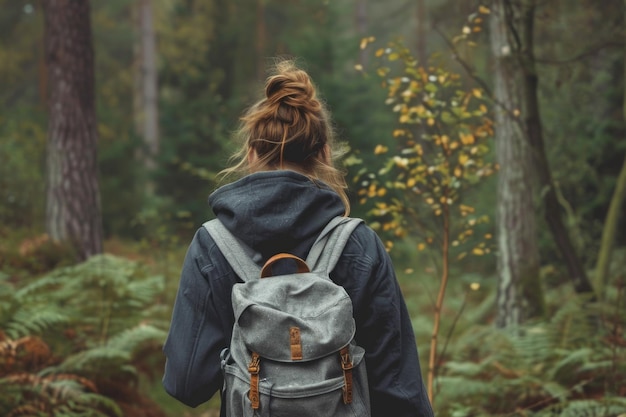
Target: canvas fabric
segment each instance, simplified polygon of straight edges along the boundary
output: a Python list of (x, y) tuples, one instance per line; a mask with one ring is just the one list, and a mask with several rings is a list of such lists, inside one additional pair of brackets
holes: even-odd
[[(351, 300), (345, 290), (331, 280), (329, 275), (335, 266), (353, 230), (361, 223), (360, 219), (337, 217), (326, 226), (310, 250), (302, 270), (298, 272), (273, 275), (270, 270), (284, 262), (300, 262), (289, 258), (278, 261), (269, 260), (263, 269), (256, 261), (259, 256), (228, 231), (218, 219), (204, 223), (205, 227), (226, 259), (242, 282), (233, 285), (232, 300), (235, 321), (230, 346), (221, 353), (221, 364), (224, 375), (222, 400), (227, 417), (269, 416), (328, 417), (353, 416), (370, 417), (369, 394), (363, 349), (354, 342), (355, 330)], [(261, 279), (261, 273), (269, 276)]]

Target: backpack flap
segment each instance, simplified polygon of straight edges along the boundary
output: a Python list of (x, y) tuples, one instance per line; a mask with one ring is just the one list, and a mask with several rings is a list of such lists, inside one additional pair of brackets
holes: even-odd
[(278, 276), (233, 286), (232, 298), (236, 325), (246, 347), (264, 357), (278, 362), (307, 361), (318, 359), (338, 351), (353, 339), (355, 332), (355, 324), (352, 313), (352, 303), (344, 289), (314, 273), (302, 273)]

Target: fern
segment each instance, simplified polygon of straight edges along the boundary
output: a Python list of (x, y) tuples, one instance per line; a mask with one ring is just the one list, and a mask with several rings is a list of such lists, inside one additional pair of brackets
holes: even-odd
[(550, 319), (533, 323), (514, 329), (498, 329), (492, 326), (471, 326), (451, 343), (447, 357), (443, 361), (441, 374), (437, 381), (438, 393), (434, 403), (439, 415), (456, 417), (486, 415), (513, 415), (519, 413), (567, 417), (590, 416), (617, 416), (626, 412), (625, 400), (615, 396), (622, 394), (626, 383), (626, 354), (623, 336), (615, 331), (623, 328), (626, 315), (617, 313), (615, 305), (599, 305), (583, 308), (580, 299), (572, 297), (554, 311)]
[(0, 390), (0, 416), (90, 416), (115, 417), (123, 415), (119, 403), (143, 401), (137, 391), (140, 371), (137, 366), (155, 354), (159, 354), (167, 323), (153, 314), (155, 302), (162, 294), (164, 283), (162, 277), (151, 275), (136, 262), (109, 255), (98, 255), (81, 264), (57, 269), (44, 276), (15, 289), (6, 276), (0, 276)]
[(560, 404), (549, 407), (537, 414), (540, 417), (550, 417), (556, 415), (563, 417), (622, 417), (626, 412), (626, 399), (622, 398), (610, 398), (599, 400), (577, 400), (571, 401), (565, 404)]
[(95, 392), (95, 385), (87, 379), (73, 375), (62, 374), (43, 376), (32, 374), (22, 373), (0, 378), (0, 387), (3, 393), (13, 393), (10, 397), (13, 401), (2, 405), (4, 415), (11, 416), (34, 415), (42, 415), (46, 416), (55, 415), (73, 417), (83, 415), (83, 411), (89, 411), (89, 415), (99, 415), (105, 417), (123, 417), (121, 410), (114, 401)]
[(102, 345), (85, 350), (69, 356), (60, 364), (45, 372), (68, 372), (85, 373), (104, 377), (115, 378), (119, 377), (136, 379), (137, 371), (134, 367), (128, 365), (145, 345), (159, 347), (166, 335), (164, 331), (148, 325), (140, 325), (134, 328), (125, 330)]
[(163, 292), (164, 282), (161, 276), (150, 276), (135, 262), (110, 255), (98, 255), (81, 264), (58, 269), (16, 291), (12, 294), (0, 290), (0, 311), (6, 312), (0, 319), (0, 325), (10, 337), (16, 338), (30, 334), (40, 334), (57, 331), (65, 326), (70, 325), (86, 328), (92, 328), (98, 339), (104, 339), (139, 322), (153, 317), (145, 314)]

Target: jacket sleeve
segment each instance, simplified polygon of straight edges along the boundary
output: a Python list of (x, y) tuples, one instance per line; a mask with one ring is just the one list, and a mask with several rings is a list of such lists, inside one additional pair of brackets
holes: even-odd
[[(378, 236), (369, 227), (363, 226), (356, 230), (342, 256), (347, 262), (340, 262), (334, 273), (351, 276), (342, 283), (352, 298), (355, 318), (357, 325), (356, 342), (365, 349), (372, 417), (388, 416), (391, 411), (395, 417), (433, 417), (433, 411), (423, 382), (415, 338), (407, 308), (396, 277), (391, 260)], [(345, 268), (343, 272), (339, 268)]]
[(199, 229), (189, 247), (183, 264), (179, 286), (173, 310), (170, 328), (163, 350), (166, 357), (165, 370), (162, 382), (166, 392), (188, 406), (195, 407), (210, 399), (217, 390), (221, 388), (222, 380), (219, 357), (221, 350), (227, 346), (226, 337), (215, 300), (215, 295), (209, 277), (215, 278), (215, 269), (209, 257), (212, 242), (205, 230)]

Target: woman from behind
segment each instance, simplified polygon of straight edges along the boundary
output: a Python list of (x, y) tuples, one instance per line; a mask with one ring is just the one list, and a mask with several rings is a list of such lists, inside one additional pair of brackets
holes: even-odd
[[(335, 140), (329, 114), (308, 74), (290, 61), (279, 61), (265, 84), (264, 97), (244, 113), (238, 133), (241, 145), (233, 166), (223, 171), (227, 176), (236, 175), (238, 179), (217, 189), (209, 197), (209, 204), (214, 214), (231, 233), (257, 253), (255, 260), (261, 265), (276, 253), (288, 252), (305, 259), (314, 241), (330, 220), (338, 216), (348, 216), (350, 209), (344, 175), (333, 163), (342, 154)], [(336, 266), (330, 275), (334, 282), (344, 287), (352, 302), (356, 328), (355, 342), (364, 348), (372, 416), (432, 416), (433, 412), (423, 384), (414, 333), (389, 255), (373, 230), (362, 222), (353, 232)], [(240, 282), (205, 229), (200, 227), (190, 244), (183, 266), (169, 334), (163, 350), (167, 358), (163, 383), (167, 392), (187, 405), (194, 407), (208, 400), (222, 387), (223, 379), (220, 367), (220, 352), (229, 345), (234, 320), (230, 296), (234, 284)]]

